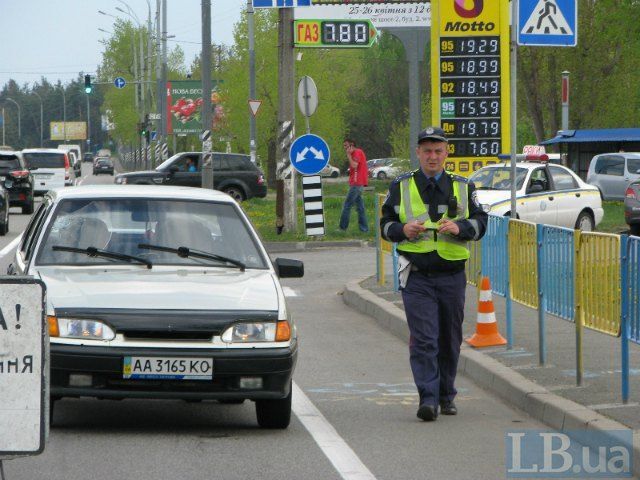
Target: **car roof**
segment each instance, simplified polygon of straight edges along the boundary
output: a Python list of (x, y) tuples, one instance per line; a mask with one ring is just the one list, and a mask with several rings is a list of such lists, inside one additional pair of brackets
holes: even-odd
[[(522, 161), (520, 162), (516, 162), (516, 166), (530, 170), (543, 166), (547, 165), (548, 166), (557, 166), (565, 169), (571, 171), (571, 170), (564, 166), (556, 163), (542, 162), (534, 162)], [(482, 167), (482, 169), (510, 167), (510, 162), (500, 162), (502, 163), (492, 164)]]
[(53, 190), (48, 193), (55, 201), (66, 199), (119, 198), (141, 198), (198, 200), (214, 201), (234, 204), (235, 200), (225, 193), (219, 191), (193, 187), (165, 186), (160, 187), (153, 185), (89, 185)]
[(615, 155), (627, 157), (640, 157), (640, 152), (612, 152), (608, 153), (602, 153), (594, 156), (597, 157), (609, 155)]
[(36, 153), (40, 152), (47, 153), (67, 153), (67, 151), (59, 149), (51, 148), (27, 148), (29, 149), (24, 149), (23, 148), (22, 153)]

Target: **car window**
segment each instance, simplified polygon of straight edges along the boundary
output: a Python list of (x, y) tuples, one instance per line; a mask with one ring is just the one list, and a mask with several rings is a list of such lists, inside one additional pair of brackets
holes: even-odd
[(159, 252), (139, 248), (139, 244), (144, 243), (174, 248), (184, 247), (224, 256), (243, 262), (249, 268), (267, 268), (266, 263), (248, 226), (233, 205), (224, 203), (167, 199), (137, 199), (116, 198), (95, 200), (81, 199), (67, 199), (60, 202), (56, 208), (36, 260), (38, 265), (67, 265), (110, 264), (114, 261), (101, 257), (90, 257), (81, 253), (54, 251), (52, 247), (58, 245), (80, 248), (94, 247), (120, 253), (148, 258), (155, 265), (211, 265), (212, 261), (193, 258), (184, 258), (169, 252)]
[[(470, 181), (474, 183), (477, 189), (498, 190), (511, 190), (511, 167), (506, 166), (504, 167), (498, 167), (484, 168), (477, 171), (470, 177)], [(517, 180), (516, 189), (521, 189), (527, 174), (527, 169), (519, 167), (516, 170), (516, 176)]]
[(532, 172), (530, 177), (529, 186), (530, 187), (534, 185), (538, 185), (542, 186), (542, 191), (549, 191), (550, 185), (546, 169), (543, 167), (537, 169)]
[(46, 217), (45, 215), (48, 205), (43, 203), (40, 206), (31, 220), (25, 232), (25, 239), (20, 247), (24, 255), (24, 261), (28, 262), (32, 255), (38, 238), (40, 235), (40, 231)]
[(640, 174), (640, 158), (628, 158), (627, 161), (627, 171), (632, 174)]
[(65, 168), (65, 157), (64, 153), (48, 152), (34, 152), (30, 153), (24, 153), (24, 157), (28, 168)]
[(579, 186), (574, 177), (568, 172), (562, 168), (555, 166), (549, 166), (549, 170), (552, 178), (555, 190), (566, 190), (578, 188)]
[(185, 155), (175, 161), (170, 165), (173, 167), (177, 167), (180, 172), (185, 172), (189, 171), (187, 161), (189, 160), (195, 167), (197, 172), (199, 169), (199, 155), (195, 154), (196, 155)]
[(599, 158), (595, 167), (595, 173), (598, 174), (619, 176), (623, 176), (624, 164), (624, 158), (619, 156), (605, 156)]
[(19, 159), (15, 156), (0, 156), (0, 170), (7, 171), (21, 168)]

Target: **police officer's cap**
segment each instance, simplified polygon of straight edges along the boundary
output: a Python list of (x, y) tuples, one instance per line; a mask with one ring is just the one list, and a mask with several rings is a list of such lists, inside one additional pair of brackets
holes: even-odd
[(432, 127), (428, 127), (423, 130), (419, 133), (417, 142), (419, 145), (422, 141), (429, 140), (444, 142), (448, 142), (447, 138), (446, 138), (444, 130), (438, 127)]

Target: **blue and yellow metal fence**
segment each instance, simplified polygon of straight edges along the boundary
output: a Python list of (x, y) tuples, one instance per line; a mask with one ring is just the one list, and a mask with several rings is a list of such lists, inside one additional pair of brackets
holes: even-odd
[[(513, 325), (510, 302), (514, 301), (538, 310), (538, 331), (539, 363), (544, 366), (546, 359), (545, 317), (547, 313), (575, 323), (576, 353), (576, 382), (581, 386), (583, 374), (583, 361), (582, 338), (584, 328), (621, 338), (622, 400), (626, 403), (629, 397), (629, 341), (640, 344), (640, 238), (594, 232), (583, 232), (566, 228), (537, 224), (490, 215), (486, 233), (482, 240), (471, 245), (471, 255), (466, 267), (468, 282), (476, 285), (480, 275), (489, 276), (494, 293), (506, 298), (506, 312), (507, 348), (513, 348)], [(379, 263), (382, 263), (383, 247), (378, 241)], [(386, 247), (388, 251), (397, 259), (395, 248)], [(395, 288), (397, 291), (397, 275), (393, 275)], [(398, 264), (394, 260), (394, 271)]]

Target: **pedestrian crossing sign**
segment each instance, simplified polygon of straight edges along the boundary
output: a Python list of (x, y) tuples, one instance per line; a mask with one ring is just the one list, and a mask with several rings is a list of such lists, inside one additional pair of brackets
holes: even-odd
[(255, 8), (277, 8), (298, 7), (311, 6), (311, 0), (252, 0), (253, 6)]
[(518, 0), (518, 30), (517, 41), (518, 45), (537, 46), (577, 46), (577, 0)]

